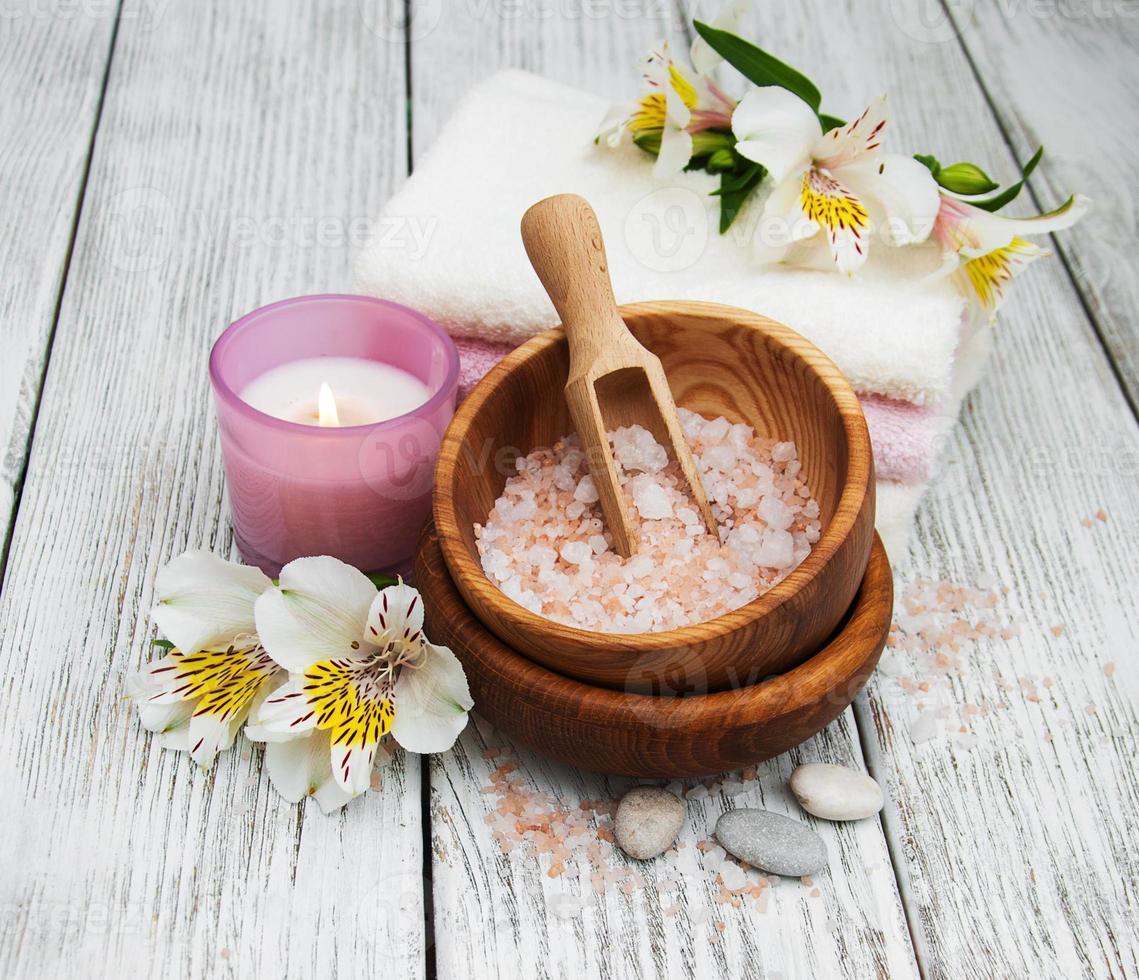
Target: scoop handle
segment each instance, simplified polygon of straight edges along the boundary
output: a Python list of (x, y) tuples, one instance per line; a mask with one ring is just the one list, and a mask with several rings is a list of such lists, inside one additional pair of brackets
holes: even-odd
[(596, 214), (586, 200), (576, 194), (560, 194), (541, 200), (526, 211), (521, 221), (521, 233), (528, 256), (557, 311), (567, 335), (571, 357), (571, 374), (587, 373), (591, 365), (604, 365), (607, 354), (630, 350), (630, 344), (640, 347), (627, 329), (618, 311), (610, 279), (605, 247)]

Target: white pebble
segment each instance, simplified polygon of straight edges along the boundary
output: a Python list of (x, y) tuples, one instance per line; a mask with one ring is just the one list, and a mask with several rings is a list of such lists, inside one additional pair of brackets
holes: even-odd
[(834, 821), (846, 821), (863, 819), (880, 812), (884, 802), (882, 790), (875, 780), (863, 772), (832, 764), (812, 763), (797, 767), (791, 776), (790, 789), (804, 810), (817, 817)]

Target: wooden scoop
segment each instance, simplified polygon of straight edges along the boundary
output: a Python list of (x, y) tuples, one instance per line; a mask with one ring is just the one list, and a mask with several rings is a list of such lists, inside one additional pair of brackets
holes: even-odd
[(521, 232), (529, 258), (561, 318), (570, 349), (570, 369), (564, 395), (583, 447), (615, 549), (624, 558), (635, 552), (636, 544), (605, 431), (635, 424), (646, 427), (677, 462), (708, 532), (718, 536), (718, 529), (682, 429), (675, 404), (659, 359), (633, 337), (619, 314), (611, 286), (603, 240), (595, 213), (582, 197), (566, 194), (547, 198), (530, 207), (521, 220)]

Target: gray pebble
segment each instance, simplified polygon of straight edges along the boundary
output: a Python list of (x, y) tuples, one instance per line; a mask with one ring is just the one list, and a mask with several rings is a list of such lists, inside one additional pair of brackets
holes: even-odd
[(827, 866), (827, 852), (823, 839), (808, 827), (785, 816), (759, 809), (736, 809), (724, 813), (717, 822), (714, 833), (719, 844), (735, 857), (759, 869), (785, 876), (800, 876), (816, 872)]
[(648, 859), (663, 853), (676, 840), (684, 821), (684, 805), (673, 793), (654, 787), (637, 787), (628, 792), (619, 803), (615, 816), (614, 835), (617, 843), (626, 854), (637, 859)]
[(837, 765), (822, 763), (810, 763), (798, 767), (791, 776), (790, 788), (803, 809), (815, 816), (834, 821), (860, 820), (872, 816), (881, 810), (884, 802), (882, 790), (873, 778), (864, 772)]

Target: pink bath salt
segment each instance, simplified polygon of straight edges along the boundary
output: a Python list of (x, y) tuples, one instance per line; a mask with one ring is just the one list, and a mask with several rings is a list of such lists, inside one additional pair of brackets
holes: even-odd
[(822, 534), (821, 510), (803, 477), (795, 443), (761, 438), (748, 426), (680, 410), (681, 421), (718, 526), (718, 535), (708, 534), (675, 464), (647, 429), (634, 425), (608, 433), (617, 473), (638, 545), (637, 553), (627, 560), (616, 554), (576, 434), (518, 460), (485, 524), (474, 526), (483, 571), (508, 597), (540, 616), (579, 628), (618, 633), (636, 633), (674, 629), (709, 620), (749, 603), (787, 577), (807, 556)]

